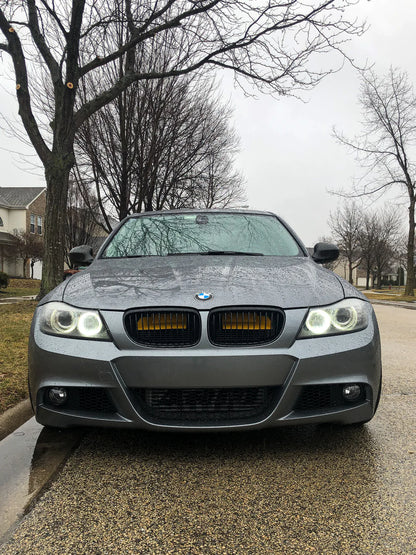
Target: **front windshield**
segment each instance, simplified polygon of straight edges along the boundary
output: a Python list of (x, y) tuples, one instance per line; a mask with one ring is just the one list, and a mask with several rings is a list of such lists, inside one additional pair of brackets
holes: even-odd
[(101, 255), (103, 258), (126, 257), (183, 255), (188, 254), (232, 254), (286, 256), (300, 256), (304, 255), (298, 244), (289, 232), (275, 216), (271, 215), (232, 213), (184, 213), (182, 214), (163, 214), (140, 216), (128, 219), (111, 240)]

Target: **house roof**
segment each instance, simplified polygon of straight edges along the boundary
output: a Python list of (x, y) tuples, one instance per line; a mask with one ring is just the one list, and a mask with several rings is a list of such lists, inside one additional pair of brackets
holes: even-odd
[(10, 234), (6, 232), (0, 232), (0, 244), (13, 244), (15, 240), (15, 238)]
[(24, 209), (30, 205), (45, 189), (44, 187), (0, 187), (0, 206), (8, 208), (20, 209)]

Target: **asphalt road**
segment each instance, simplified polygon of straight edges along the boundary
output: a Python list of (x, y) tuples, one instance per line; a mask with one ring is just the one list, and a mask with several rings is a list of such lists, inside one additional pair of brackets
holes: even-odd
[(416, 554), (416, 365), (415, 361), (416, 311), (376, 305), (383, 340), (384, 388), (379, 410), (375, 418), (361, 429), (328, 427), (287, 428), (250, 433), (205, 435), (164, 435), (135, 432), (89, 431), (53, 484), (19, 526), (1, 553), (81, 554), (306, 554)]

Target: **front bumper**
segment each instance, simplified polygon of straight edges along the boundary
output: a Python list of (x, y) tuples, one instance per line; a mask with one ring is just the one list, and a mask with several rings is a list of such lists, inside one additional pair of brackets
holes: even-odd
[[(138, 428), (153, 430), (209, 430), (262, 428), (293, 424), (333, 422), (347, 424), (369, 420), (373, 416), (381, 384), (380, 340), (376, 321), (373, 314), (367, 328), (359, 332), (329, 337), (295, 340), (306, 313), (306, 309), (287, 310), (284, 332), (272, 343), (259, 347), (215, 347), (208, 342), (206, 330), (206, 315), (202, 312), (202, 339), (198, 345), (188, 348), (145, 348), (133, 343), (125, 334), (122, 321), (123, 313), (114, 311), (101, 312), (115, 342), (104, 342), (63, 338), (46, 335), (39, 330), (36, 317), (32, 326), (29, 350), (29, 384), (37, 420), (42, 424), (56, 427), (87, 426)], [(154, 417), (137, 402), (136, 391), (167, 390), (234, 390), (262, 388), (273, 390), (267, 406), (255, 416), (247, 416), (238, 419), (222, 417), (217, 420), (192, 420)], [(71, 404), (57, 408), (48, 403), (46, 392), (52, 387), (64, 387), (79, 397), (79, 392), (103, 394), (109, 403)], [(338, 393), (344, 384), (360, 383), (364, 393), (355, 403), (347, 403)], [(305, 393), (327, 391), (334, 402), (324, 403), (318, 394), (318, 402), (301, 403)]]

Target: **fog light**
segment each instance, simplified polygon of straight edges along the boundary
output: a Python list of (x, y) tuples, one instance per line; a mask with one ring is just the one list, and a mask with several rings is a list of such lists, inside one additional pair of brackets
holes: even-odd
[(361, 396), (362, 390), (361, 386), (357, 384), (348, 384), (343, 387), (342, 393), (344, 398), (348, 401), (355, 401)]
[(56, 406), (60, 406), (66, 403), (68, 396), (66, 389), (61, 387), (53, 387), (55, 388), (50, 388), (48, 391), (48, 396), (49, 400), (52, 404)]

